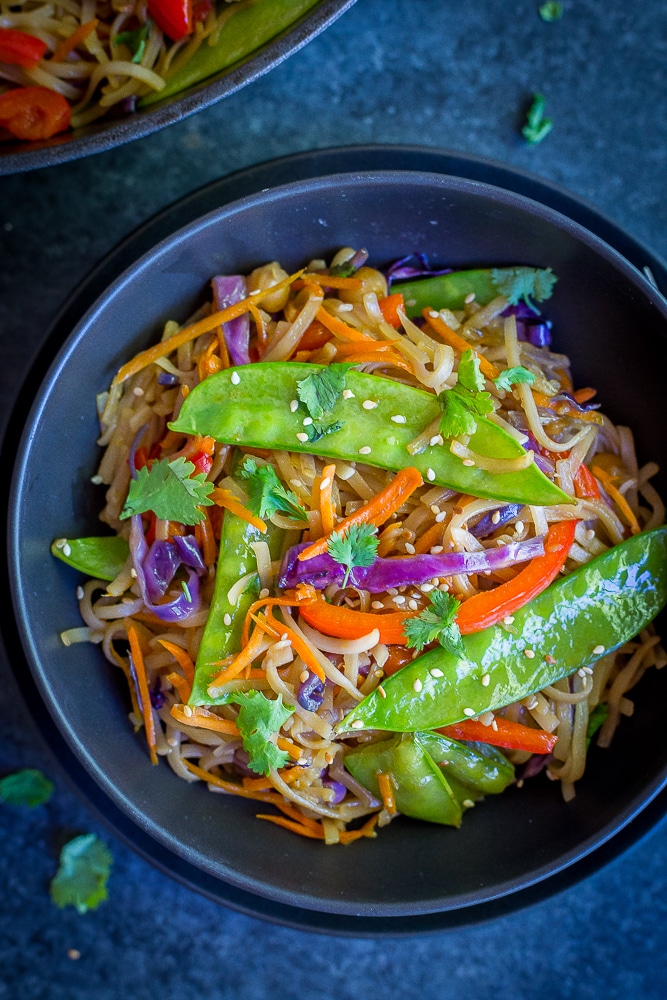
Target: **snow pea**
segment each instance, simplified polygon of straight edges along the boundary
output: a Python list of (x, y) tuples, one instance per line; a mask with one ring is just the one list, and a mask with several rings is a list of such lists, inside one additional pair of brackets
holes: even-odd
[(421, 732), (419, 736), (423, 747), (438, 766), (445, 769), (445, 776), (451, 787), (458, 785), (479, 796), (501, 793), (514, 779), (514, 767), (500, 750), (491, 745), (473, 742), (463, 743), (440, 734), (429, 732)]
[[(420, 455), (410, 455), (406, 446), (441, 414), (435, 395), (392, 380), (350, 369), (345, 378), (353, 397), (338, 399), (330, 413), (331, 420), (341, 422), (341, 428), (314, 441), (298, 439), (306, 433), (303, 408), (292, 412), (289, 404), (298, 398), (297, 383), (324, 366), (293, 362), (268, 362), (227, 369), (205, 379), (187, 396), (177, 419), (169, 425), (177, 432), (212, 436), (218, 441), (246, 446), (305, 452), (330, 458), (357, 461), (393, 471), (413, 464), (428, 481), (473, 495), (512, 502), (545, 506), (574, 502), (533, 463), (518, 472), (494, 474), (465, 464), (449, 450), (447, 444), (430, 446)], [(470, 448), (483, 455), (514, 459), (526, 453), (512, 436), (488, 419), (478, 416), (476, 433), (470, 438)], [(374, 409), (363, 409), (365, 399), (378, 403)], [(391, 419), (400, 416), (405, 422)]]
[(421, 655), (382, 683), (384, 698), (376, 691), (367, 696), (339, 725), (338, 733), (375, 729), (397, 732), (434, 729), (511, 704), (588, 665), (630, 640), (648, 625), (667, 603), (667, 527), (663, 527), (630, 537), (556, 582), (514, 614), (512, 633), (497, 625), (462, 637), (464, 653), (459, 656), (439, 647)]
[(139, 107), (147, 107), (203, 81), (207, 78), (228, 68), (246, 58), (277, 35), (287, 29), (320, 0), (256, 0), (256, 2), (237, 10), (224, 26), (217, 44), (211, 46), (205, 41), (186, 64), (167, 79), (166, 86), (160, 91), (152, 91), (139, 101)]
[(93, 578), (108, 581), (113, 581), (121, 571), (129, 556), (129, 544), (123, 537), (110, 535), (69, 539), (61, 538), (54, 541), (51, 546), (51, 553), (70, 566)]
[(493, 282), (491, 269), (470, 269), (403, 282), (393, 282), (391, 288), (392, 293), (401, 293), (404, 297), (407, 316), (412, 317), (421, 316), (423, 308), (459, 310), (463, 309), (467, 295), (474, 294), (476, 303), (483, 306), (500, 294)]

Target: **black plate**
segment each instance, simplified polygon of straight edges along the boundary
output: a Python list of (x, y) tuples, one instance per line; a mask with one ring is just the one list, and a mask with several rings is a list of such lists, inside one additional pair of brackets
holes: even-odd
[[(452, 174), (493, 184), (528, 195), (584, 224), (614, 246), (639, 268), (649, 265), (659, 284), (667, 281), (667, 271), (663, 262), (590, 208), (534, 178), (524, 177), (488, 161), (467, 159), (427, 149), (383, 148), (335, 150), (295, 157), (255, 167), (202, 189), (156, 217), (112, 252), (80, 288), (56, 321), (17, 406), (5, 442), (6, 456), (13, 455), (29, 402), (57, 348), (94, 299), (133, 261), (163, 237), (210, 210), (246, 194), (289, 180), (332, 173), (344, 165), (344, 170), (413, 169)], [(268, 900), (214, 878), (164, 847), (138, 827), (106, 797), (76, 759), (51, 720), (23, 664), (16, 628), (7, 628), (8, 651), (36, 722), (49, 739), (63, 764), (92, 806), (101, 813), (123, 839), (169, 874), (210, 897), (242, 911), (293, 926), (334, 933), (361, 934), (413, 934), (483, 920), (533, 902), (563, 888), (595, 870), (639, 838), (665, 813), (667, 797), (656, 782), (641, 812), (636, 809), (626, 812), (615, 836), (599, 840), (595, 850), (566, 857), (561, 868), (517, 893), (443, 912), (413, 914), (406, 918), (317, 912)]]
[(235, 65), (182, 92), (122, 119), (105, 119), (40, 142), (0, 142), (0, 175), (15, 173), (58, 164), (98, 153), (148, 135), (206, 108), (237, 91), (277, 66), (315, 37), (352, 5), (356, 0), (321, 0), (318, 4), (295, 23)]

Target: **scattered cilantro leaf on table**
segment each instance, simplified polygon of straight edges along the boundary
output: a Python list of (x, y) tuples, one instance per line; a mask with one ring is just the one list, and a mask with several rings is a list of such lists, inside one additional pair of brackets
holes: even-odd
[(497, 269), (492, 270), (492, 282), (501, 295), (505, 297), (510, 305), (517, 305), (522, 299), (533, 311), (538, 312), (533, 300), (540, 302), (550, 298), (557, 279), (550, 267), (542, 269), (522, 266)]
[(460, 631), (455, 620), (461, 602), (452, 597), (449, 593), (435, 590), (429, 594), (431, 607), (425, 609), (417, 616), (407, 619), (403, 626), (407, 639), (407, 646), (421, 651), (424, 647), (436, 641), (451, 653), (461, 655), (464, 651)]
[(480, 359), (476, 352), (470, 349), (462, 354), (459, 364), (457, 381), (453, 387), (440, 393), (438, 398), (442, 411), (442, 415), (439, 429), (443, 437), (450, 438), (473, 434), (477, 426), (476, 416), (485, 416), (493, 412), (493, 404), (490, 394), (484, 390), (484, 379), (480, 370)]
[(280, 693), (276, 699), (269, 699), (260, 691), (251, 690), (247, 692), (235, 692), (228, 695), (224, 701), (240, 706), (236, 723), (241, 734), (244, 749), (249, 755), (248, 767), (259, 774), (268, 775), (271, 769), (277, 769), (285, 765), (290, 758), (288, 753), (278, 748), (271, 738), (277, 733), (292, 713), (292, 707), (284, 705)]
[(536, 93), (526, 114), (526, 121), (521, 131), (524, 138), (528, 144), (535, 145), (541, 142), (549, 133), (553, 126), (552, 119), (545, 117), (545, 100), (542, 94)]
[(523, 366), (517, 366), (508, 368), (503, 371), (494, 379), (494, 383), (497, 388), (502, 390), (509, 391), (512, 385), (519, 384), (525, 384), (532, 385), (536, 378), (535, 374)]
[(44, 804), (50, 799), (54, 787), (52, 782), (40, 771), (36, 769), (21, 769), (0, 779), (0, 801), (8, 805), (34, 807)]
[(214, 504), (209, 495), (214, 488), (214, 483), (206, 481), (205, 472), (192, 476), (196, 466), (181, 456), (172, 460), (165, 459), (153, 462), (150, 469), (146, 466), (138, 470), (136, 478), (131, 480), (125, 505), (120, 515), (121, 519), (151, 510), (161, 519), (175, 521), (182, 524), (193, 525), (202, 520), (204, 516), (199, 506)]
[(294, 493), (283, 485), (276, 473), (274, 468), (271, 464), (259, 465), (252, 457), (246, 457), (239, 473), (242, 478), (246, 480), (246, 486), (248, 494), (248, 507), (255, 514), (261, 518), (270, 518), (276, 513), (282, 513), (296, 520), (308, 521), (307, 513)]
[(352, 524), (345, 532), (341, 531), (333, 532), (329, 537), (327, 544), (328, 554), (338, 563), (345, 567), (346, 572), (342, 584), (342, 588), (346, 586), (352, 569), (356, 567), (368, 567), (373, 563), (377, 554), (379, 542), (374, 524)]
[(540, 5), (538, 9), (539, 15), (542, 20), (546, 22), (553, 22), (558, 20), (562, 17), (564, 12), (562, 3), (558, 2), (545, 2)]
[(107, 898), (107, 882), (113, 861), (112, 855), (104, 843), (99, 840), (94, 833), (76, 837), (66, 843), (61, 850), (58, 870), (51, 883), (50, 889), (52, 901), (60, 908), (70, 905), (75, 906), (79, 913), (85, 913), (90, 909), (94, 909)]

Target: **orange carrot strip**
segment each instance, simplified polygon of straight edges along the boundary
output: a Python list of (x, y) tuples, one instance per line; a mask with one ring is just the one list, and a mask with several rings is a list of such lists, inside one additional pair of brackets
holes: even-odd
[(228, 510), (233, 514), (241, 518), (254, 526), (264, 534), (267, 530), (267, 525), (263, 520), (251, 512), (229, 489), (217, 487), (211, 492), (210, 497), (215, 504)]
[(584, 404), (597, 395), (597, 390), (591, 387), (586, 387), (575, 391), (572, 394), (577, 403)]
[(398, 368), (413, 375), (413, 368), (397, 351), (371, 348), (361, 345), (345, 345), (337, 347), (337, 356), (346, 361), (357, 364), (368, 363), (380, 363)]
[[(317, 596), (315, 588), (308, 584), (299, 584), (295, 590), (285, 591), (282, 597), (269, 597), (260, 598), (251, 604), (245, 618), (242, 635), (243, 646), (247, 643), (249, 638), (250, 618), (260, 624), (255, 615), (260, 608), (268, 606), (294, 606), (315, 600)], [(273, 631), (269, 627), (266, 631)]]
[(287, 625), (276, 620), (273, 615), (272, 607), (268, 607), (266, 614), (267, 621), (276, 628), (277, 634), (282, 635), (286, 634), (291, 641), (294, 650), (302, 659), (310, 671), (314, 673), (323, 683), (326, 678), (323, 668), (315, 656), (306, 642), (302, 639), (300, 635)]
[(363, 837), (376, 837), (375, 829), (378, 819), (378, 814), (373, 814), (362, 827), (356, 830), (348, 831), (341, 831), (340, 836), (340, 844), (346, 844), (355, 841)]
[(283, 814), (304, 826), (308, 827), (316, 832), (322, 829), (320, 821), (304, 815), (289, 802), (283, 800), (281, 804), (276, 804)]
[(195, 535), (200, 546), (204, 563), (209, 568), (214, 565), (217, 557), (217, 549), (213, 527), (208, 511), (205, 507), (202, 511), (204, 518), (195, 525)]
[[(398, 471), (389, 485), (379, 492), (368, 502), (353, 513), (339, 522), (336, 531), (346, 531), (352, 525), (371, 523), (378, 526), (388, 520), (423, 482), (422, 476), (416, 468), (409, 466)], [(300, 561), (306, 561), (326, 551), (328, 538), (324, 537), (316, 541), (301, 552), (298, 557)]]
[(189, 715), (186, 710), (188, 706), (173, 704), (169, 712), (177, 722), (187, 726), (209, 730), (232, 736), (240, 736), (236, 723), (231, 720), (222, 718), (203, 708), (192, 708)]
[(377, 771), (377, 778), (381, 797), (383, 801), (384, 808), (388, 815), (395, 815), (397, 811), (393, 787), (392, 776), (388, 773)]
[(210, 681), (208, 687), (218, 687), (238, 677), (246, 667), (251, 665), (254, 660), (259, 654), (259, 650), (264, 639), (264, 635), (261, 629), (256, 629), (248, 641), (244, 644), (240, 653), (233, 659), (231, 663), (227, 666)]
[(302, 274), (302, 269), (273, 286), (253, 292), (246, 298), (221, 310), (216, 311), (199, 321), (185, 327), (172, 336), (163, 340), (138, 354), (121, 368), (112, 381), (112, 386), (121, 383), (134, 374), (163, 357), (171, 353), (179, 347), (214, 329), (224, 323), (243, 315), (249, 308), (250, 303), (256, 304), (269, 295), (291, 285), (294, 280)]
[(323, 467), (320, 483), (320, 510), (322, 525), (322, 530), (325, 535), (330, 535), (335, 526), (335, 514), (332, 497), (332, 491), (333, 483), (336, 472), (336, 466), (333, 464)]
[(80, 25), (67, 37), (58, 44), (51, 57), (51, 62), (63, 62), (73, 50), (89, 37), (96, 28), (99, 23), (99, 19), (95, 18)]
[(346, 341), (365, 343), (367, 342), (376, 343), (378, 342), (359, 331), (343, 322), (337, 317), (328, 312), (322, 305), (317, 309), (316, 319), (333, 334)]
[(296, 760), (301, 759), (302, 754), (302, 750), (297, 746), (284, 737), (278, 737), (276, 742), (278, 747), (285, 752), (291, 757)]
[(185, 678), (191, 685), (193, 681), (195, 673), (195, 667), (193, 662), (186, 650), (176, 644), (166, 640), (158, 639), (158, 641), (174, 658), (181, 667), (183, 671)]
[(136, 628), (132, 623), (127, 622), (126, 626), (133, 666), (136, 677), (142, 716), (152, 765), (158, 763), (156, 748), (156, 736), (154, 720), (151, 707), (149, 689), (143, 654)]
[(414, 543), (415, 553), (420, 554), (428, 553), (432, 547), (441, 543), (443, 535), (444, 527), (443, 523), (435, 522), (432, 526), (425, 531), (423, 535), (416, 539)]
[(176, 689), (182, 702), (187, 704), (191, 691), (191, 686), (181, 675), (174, 671), (166, 675), (166, 680)]
[(624, 495), (620, 492), (614, 484), (614, 480), (618, 477), (614, 477), (598, 466), (594, 465), (591, 470), (597, 479), (601, 482), (609, 496), (616, 505), (623, 515), (629, 526), (632, 534), (638, 534), (642, 531), (636, 517)]
[(306, 272), (303, 277), (304, 282), (313, 282), (319, 285), (326, 287), (341, 289), (359, 290), (363, 287), (363, 283), (362, 279), (355, 277), (346, 277), (314, 272)]
[(268, 336), (264, 320), (259, 310), (256, 305), (253, 303), (249, 305), (249, 311), (255, 323), (257, 335), (258, 343), (263, 346), (266, 344), (267, 338)]
[(203, 769), (186, 758), (183, 758), (183, 763), (188, 770), (198, 778), (227, 792), (242, 797), (276, 805), (284, 800), (275, 792), (263, 792), (245, 788), (240, 784), (223, 779)]
[[(422, 310), (422, 314), (427, 322), (440, 337), (444, 341), (461, 354), (470, 349), (474, 350), (471, 344), (449, 326), (439, 314), (433, 315), (434, 311), (428, 307)], [(480, 364), (480, 369), (483, 375), (492, 380), (498, 377), (500, 370), (494, 364), (478, 353)]]
[(391, 612), (387, 613), (369, 612), (361, 612), (345, 606), (337, 606), (328, 603), (322, 598), (300, 608), (301, 617), (311, 626), (324, 634), (345, 639), (354, 639), (363, 637), (376, 628), (380, 632), (379, 641), (386, 644), (406, 645), (407, 641), (404, 631), (404, 624), (407, 619), (414, 616), (418, 612)]
[(378, 302), (380, 310), (385, 321), (395, 329), (400, 329), (401, 325), (401, 319), (399, 314), (399, 310), (404, 311), (405, 306), (403, 293), (392, 293), (381, 299)]
[(250, 790), (268, 790), (273, 789), (273, 785), (269, 777), (264, 776), (255, 778), (245, 777), (242, 778), (242, 783), (244, 788)]
[(289, 819), (283, 816), (276, 816), (265, 814), (257, 814), (255, 818), (266, 820), (284, 828), (307, 838), (323, 840), (325, 835), (323, 829), (318, 833), (306, 826), (298, 822)]

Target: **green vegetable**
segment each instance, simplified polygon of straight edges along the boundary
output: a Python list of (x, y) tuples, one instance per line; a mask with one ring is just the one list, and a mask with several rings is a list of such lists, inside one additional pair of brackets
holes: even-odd
[(544, 22), (553, 22), (559, 20), (563, 15), (563, 5), (559, 2), (545, 2), (539, 6), (539, 15)]
[(478, 796), (501, 793), (514, 779), (514, 767), (499, 749), (488, 744), (473, 742), (460, 742), (435, 732), (423, 732), (419, 734), (422, 744), (436, 764), (444, 769), (445, 778), (453, 788), (455, 782)]
[(248, 692), (235, 692), (226, 696), (224, 700), (227, 704), (232, 703), (240, 706), (236, 723), (241, 734), (244, 748), (249, 755), (248, 767), (257, 773), (268, 775), (271, 769), (277, 769), (285, 765), (290, 759), (289, 754), (279, 749), (271, 738), (277, 733), (293, 712), (293, 707), (283, 705), (281, 693), (274, 699), (269, 699), (262, 692), (253, 690)]
[[(527, 504), (546, 505), (574, 502), (533, 464), (518, 472), (495, 474), (465, 465), (443, 445), (428, 446), (420, 455), (410, 455), (406, 446), (442, 414), (435, 395), (395, 381), (352, 370), (345, 377), (354, 397), (337, 401), (332, 412), (343, 426), (315, 443), (297, 438), (303, 431), (301, 415), (290, 411), (290, 402), (296, 398), (296, 384), (321, 367), (293, 362), (268, 362), (227, 369), (207, 378), (190, 392), (171, 428), (181, 433), (209, 435), (222, 442), (244, 446), (304, 452), (351, 461), (361, 461), (380, 468), (396, 470), (414, 465), (428, 481), (477, 496)], [(482, 416), (468, 446), (480, 454), (503, 458), (514, 458), (526, 454), (515, 438)], [(379, 405), (368, 411), (361, 406), (364, 400), (371, 398)], [(396, 414), (405, 417), (405, 424), (391, 421)]]
[(93, 578), (108, 581), (114, 580), (123, 568), (129, 556), (129, 546), (126, 540), (119, 536), (101, 536), (75, 539), (59, 538), (51, 544), (51, 553), (63, 562)]
[(545, 117), (545, 100), (542, 94), (537, 93), (534, 96), (531, 104), (526, 114), (526, 122), (521, 130), (524, 138), (528, 144), (535, 145), (541, 142), (551, 130), (553, 126), (552, 119)]
[(351, 570), (355, 567), (367, 567), (372, 565), (376, 557), (379, 544), (375, 526), (371, 524), (352, 524), (346, 532), (341, 531), (333, 532), (329, 538), (327, 544), (328, 554), (338, 563), (347, 569), (341, 586), (344, 588), (347, 584)]
[(124, 519), (146, 511), (153, 511), (159, 519), (172, 520), (187, 525), (193, 525), (202, 520), (204, 516), (199, 506), (214, 504), (208, 495), (214, 488), (214, 483), (206, 481), (205, 473), (192, 474), (196, 467), (182, 456), (173, 460), (164, 459), (153, 463), (150, 469), (145, 466), (138, 470), (136, 478), (131, 480), (127, 498), (120, 517)]
[(49, 800), (53, 791), (53, 783), (40, 771), (36, 769), (21, 769), (0, 779), (0, 801), (8, 805), (34, 807), (44, 804)]
[(516, 366), (505, 369), (494, 381), (494, 383), (498, 389), (509, 391), (514, 384), (525, 384), (532, 385), (536, 378), (534, 373), (522, 366)]
[(529, 295), (538, 302), (550, 297), (556, 278), (550, 269), (521, 267), (517, 268), (472, 269), (402, 282), (392, 282), (392, 291), (403, 294), (406, 306), (406, 314), (410, 317), (419, 317), (424, 308), (458, 310), (464, 309), (467, 296), (474, 295), (476, 303), (483, 306), (501, 294), (514, 304), (518, 302), (524, 288), (528, 287)]
[(464, 655), (456, 655), (444, 649), (435, 649), (420, 656), (383, 682), (384, 698), (376, 690), (355, 707), (337, 728), (340, 733), (365, 728), (397, 732), (434, 729), (511, 704), (590, 664), (634, 637), (653, 620), (667, 601), (667, 527), (662, 527), (627, 539), (556, 582), (514, 614), (512, 634), (498, 625), (463, 637)]
[(125, 45), (131, 50), (133, 63), (140, 63), (143, 57), (149, 32), (152, 24), (150, 19), (136, 30), (121, 32), (113, 38), (113, 45)]
[(240, 476), (246, 480), (246, 488), (248, 492), (248, 506), (250, 510), (261, 518), (270, 518), (277, 512), (285, 514), (293, 519), (307, 522), (308, 518), (305, 510), (294, 493), (286, 489), (278, 477), (272, 464), (260, 465), (251, 457), (247, 457), (239, 472)]
[(589, 716), (586, 734), (586, 748), (588, 748), (592, 740), (604, 723), (608, 715), (608, 705), (605, 703), (599, 703), (592, 711)]
[(259, 0), (239, 8), (224, 26), (215, 45), (204, 42), (189, 61), (168, 78), (166, 85), (161, 91), (148, 94), (140, 100), (139, 107), (146, 107), (200, 83), (207, 78), (228, 69), (251, 54), (288, 28), (319, 2), (319, 0)]
[(461, 655), (463, 651), (461, 634), (455, 619), (461, 602), (445, 592), (434, 590), (429, 595), (431, 608), (426, 608), (417, 616), (407, 619), (403, 629), (407, 638), (407, 647), (421, 650), (435, 641), (455, 655)]
[(313, 419), (321, 420), (325, 415), (329, 415), (340, 398), (346, 386), (346, 373), (355, 366), (348, 364), (334, 363), (308, 375), (297, 383), (297, 394), (299, 399)]
[(93, 834), (77, 836), (65, 844), (61, 851), (59, 867), (50, 887), (52, 901), (60, 908), (70, 905), (75, 906), (79, 913), (85, 913), (90, 909), (94, 909), (108, 897), (106, 887), (113, 860), (112, 856), (107, 847)]
[(474, 434), (477, 428), (477, 417), (486, 416), (492, 413), (494, 408), (490, 393), (484, 391), (484, 378), (480, 371), (480, 358), (471, 348), (465, 351), (461, 357), (459, 364), (457, 381), (453, 387), (440, 393), (438, 399), (442, 409), (442, 416), (439, 429), (443, 437), (450, 438)]

